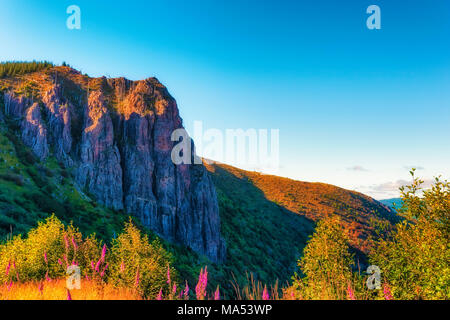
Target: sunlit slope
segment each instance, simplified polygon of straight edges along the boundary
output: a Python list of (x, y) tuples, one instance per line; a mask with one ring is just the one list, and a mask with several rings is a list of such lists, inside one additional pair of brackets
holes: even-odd
[[(372, 241), (371, 236), (376, 236), (376, 232), (389, 227), (397, 218), (395, 214), (390, 208), (371, 198), (360, 193), (344, 189), (328, 184), (296, 181), (291, 179), (241, 170), (231, 166), (216, 163), (208, 166), (208, 170), (213, 174), (218, 188), (232, 194), (239, 199), (247, 199), (249, 186), (261, 192), (265, 201), (269, 201), (290, 212), (313, 221), (317, 221), (329, 215), (336, 215), (340, 217), (344, 226), (349, 233), (351, 241), (351, 245), (365, 253), (370, 249)], [(262, 214), (266, 210), (259, 208), (260, 202), (255, 202), (251, 205), (256, 209), (261, 209)], [(288, 229), (293, 226), (283, 226)]]

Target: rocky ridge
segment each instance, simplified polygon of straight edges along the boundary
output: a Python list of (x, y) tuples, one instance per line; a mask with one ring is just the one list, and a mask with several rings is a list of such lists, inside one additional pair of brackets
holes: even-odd
[(220, 233), (220, 220), (216, 192), (211, 179), (203, 165), (174, 165), (171, 160), (171, 153), (174, 142), (170, 138), (173, 131), (183, 127), (176, 102), (165, 87), (155, 78), (138, 81), (131, 81), (124, 78), (90, 78), (69, 67), (55, 67), (48, 70), (12, 79), (1, 80), (3, 107), (0, 114), (0, 118), (8, 118), (19, 126), (21, 139), (42, 162), (52, 155), (72, 172), (74, 180), (78, 187), (100, 204), (126, 214), (133, 214), (146, 226), (165, 239), (185, 245), (217, 262), (225, 260), (225, 244)]

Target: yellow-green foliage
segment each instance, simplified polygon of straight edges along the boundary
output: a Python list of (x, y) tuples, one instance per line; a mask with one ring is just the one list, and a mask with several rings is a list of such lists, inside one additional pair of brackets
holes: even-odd
[(82, 277), (104, 283), (110, 283), (117, 287), (124, 287), (134, 290), (141, 295), (154, 299), (162, 287), (164, 291), (170, 290), (167, 281), (167, 271), (169, 267), (173, 284), (177, 277), (174, 269), (170, 267), (172, 258), (157, 239), (150, 244), (147, 236), (143, 234), (130, 222), (125, 225), (124, 232), (112, 241), (112, 247), (110, 251), (92, 235), (84, 239), (81, 233), (71, 225), (67, 227), (53, 215), (47, 219), (29, 232), (26, 239), (19, 235), (8, 241), (0, 246), (0, 283), (23, 282), (65, 278), (67, 266), (74, 264), (80, 267)]
[[(135, 287), (144, 296), (153, 299), (156, 297), (161, 289), (169, 290), (167, 280), (167, 270), (171, 263), (172, 257), (162, 246), (158, 239), (149, 244), (148, 235), (144, 235), (132, 224), (131, 219), (125, 226), (123, 233), (113, 240), (111, 252), (111, 258), (110, 279), (116, 286)], [(173, 282), (176, 278), (176, 274), (174, 269), (170, 267), (170, 274)]]
[(318, 223), (316, 230), (312, 237), (305, 248), (303, 257), (299, 262), (299, 266), (304, 276), (300, 277), (296, 275), (292, 287), (288, 289), (290, 297), (297, 299), (345, 299), (347, 296), (347, 288), (353, 277), (351, 269), (352, 257), (348, 250), (348, 237), (342, 228), (338, 218), (326, 218)]
[(437, 179), (431, 189), (423, 191), (421, 187), (422, 181), (414, 177), (414, 171), (411, 171), (414, 179), (412, 185), (401, 189), (404, 204), (399, 213), (407, 219), (397, 225), (397, 229), (390, 238), (380, 240), (376, 251), (371, 257), (371, 263), (380, 267), (384, 278), (390, 285), (395, 299), (450, 299), (450, 257), (449, 234), (450, 199), (450, 186), (448, 182)]
[(78, 263), (82, 270), (88, 270), (89, 259), (94, 255), (98, 255), (100, 251), (95, 239), (89, 238), (83, 241), (81, 233), (72, 226), (65, 227), (54, 215), (45, 220), (45, 222), (40, 222), (37, 228), (30, 230), (26, 239), (23, 239), (20, 235), (0, 246), (0, 266), (1, 270), (7, 270), (9, 265), (9, 273), (5, 272), (0, 274), (0, 281), (4, 283), (11, 280), (18, 281), (40, 280), (47, 276), (51, 278), (57, 278), (65, 275), (66, 271), (66, 266), (74, 263)]

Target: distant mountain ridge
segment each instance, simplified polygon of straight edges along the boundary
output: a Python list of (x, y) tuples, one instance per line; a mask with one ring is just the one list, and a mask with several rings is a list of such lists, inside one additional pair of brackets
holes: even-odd
[(403, 202), (401, 198), (390, 198), (392, 199), (387, 199), (379, 200), (379, 202), (380, 202), (394, 210), (399, 208), (402, 206)]

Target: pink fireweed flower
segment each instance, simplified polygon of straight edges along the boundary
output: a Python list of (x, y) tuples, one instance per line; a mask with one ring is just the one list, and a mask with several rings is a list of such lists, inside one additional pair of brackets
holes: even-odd
[(291, 295), (291, 299), (294, 300), (295, 300), (295, 295), (293, 289), (290, 294)]
[(63, 255), (63, 258), (66, 264), (67, 267), (68, 265), (68, 260), (67, 255)]
[(186, 287), (185, 285), (184, 295), (185, 299), (188, 299), (189, 297), (189, 288), (187, 280), (186, 283)]
[(44, 260), (46, 264), (48, 264), (48, 260), (47, 253), (48, 252), (44, 251)]
[(109, 265), (107, 264), (109, 263), (107, 263), (102, 271), (100, 275), (102, 278), (104, 276), (105, 272), (107, 269)]
[(170, 274), (170, 266), (168, 266), (167, 271), (167, 282), (169, 285), (171, 281)]
[(157, 296), (156, 300), (162, 300), (162, 289), (161, 287), (160, 291)]
[(13, 284), (13, 281), (10, 281), (7, 288), (8, 290), (8, 292), (11, 288)]
[(177, 286), (176, 283), (174, 283), (172, 291), (173, 295), (175, 295), (177, 290)]
[(85, 277), (88, 282), (90, 279), (87, 273), (85, 276)]
[(11, 266), (11, 262), (9, 259), (8, 265), (7, 265), (5, 273), (6, 277), (8, 276), (10, 271)]
[(67, 300), (72, 300), (71, 294), (69, 290), (67, 288)]
[(139, 285), (140, 280), (139, 265), (137, 268), (135, 279), (135, 287), (138, 287)]
[(385, 300), (392, 300), (393, 298), (389, 285), (386, 282), (383, 287), (383, 292)]
[(348, 284), (347, 291), (348, 299), (351, 300), (356, 300), (353, 289), (351, 288), (350, 284)]
[(219, 287), (218, 285), (214, 295), (214, 300), (220, 300), (220, 294)]
[(125, 270), (125, 265), (123, 261), (122, 260), (120, 267), (120, 271), (122, 274)]
[(265, 285), (262, 296), (263, 301), (264, 300), (269, 300), (270, 298), (270, 296), (267, 289), (267, 285)]
[(206, 266), (204, 270), (202, 269), (200, 270), (199, 279), (197, 285), (195, 289), (197, 298), (198, 300), (202, 300), (206, 297), (207, 279), (208, 274), (207, 272), (207, 268)]
[(58, 264), (61, 265), (63, 264), (61, 259), (59, 257), (58, 259)]
[(100, 272), (100, 266), (102, 262), (101, 258), (100, 261), (99, 259), (95, 266), (95, 270), (96, 272)]
[(45, 278), (47, 282), (51, 281), (51, 278), (49, 277), (48, 270), (45, 275)]
[(78, 247), (77, 244), (73, 235), (72, 236), (71, 241), (75, 251), (79, 248)]
[(69, 243), (68, 238), (66, 234), (64, 234), (64, 239), (65, 247), (68, 251), (69, 247)]
[(105, 244), (102, 249), (101, 258), (100, 260), (103, 262), (105, 261), (106, 251), (107, 249), (106, 244)]

